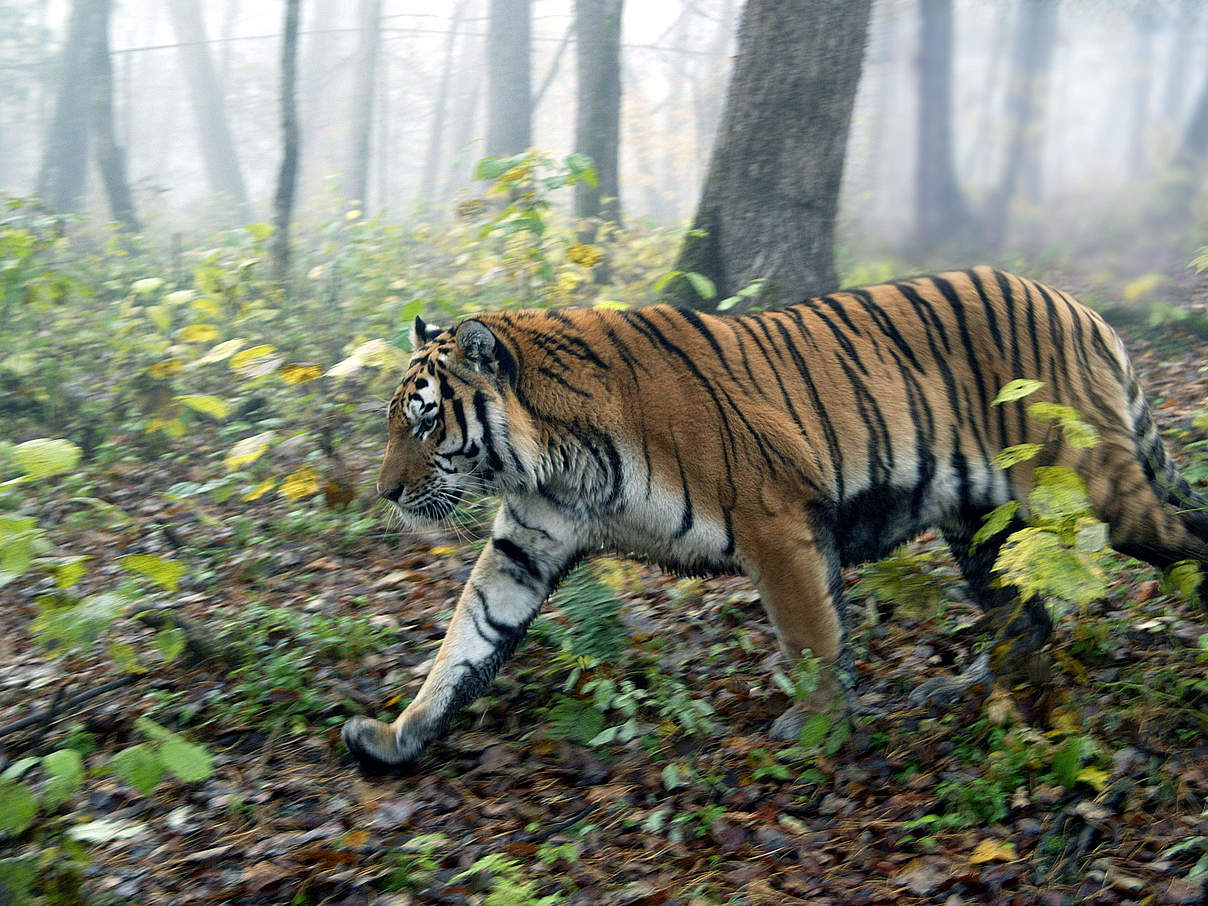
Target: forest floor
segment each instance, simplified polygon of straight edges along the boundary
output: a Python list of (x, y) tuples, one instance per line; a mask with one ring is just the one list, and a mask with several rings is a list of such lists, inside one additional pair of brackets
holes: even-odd
[[(898, 564), (915, 601), (874, 602), (857, 588), (853, 609), (861, 700), (884, 711), (791, 745), (770, 739), (767, 726), (790, 702), (770, 629), (750, 585), (741, 579), (685, 580), (627, 563), (599, 568), (623, 600), (624, 652), (589, 670), (557, 647), (566, 619), (557, 602), (491, 691), (406, 776), (362, 778), (343, 754), (337, 728), (351, 712), (396, 713), (418, 686), (476, 554), (460, 537), (418, 537), (386, 529), (386, 515), (362, 503), (360, 520), (378, 527), (352, 531), (353, 516), (275, 498), (214, 500), (167, 490), (203, 478), (214, 451), (199, 437), (196, 462), (113, 462), (80, 497), (46, 501), (38, 514), (60, 552), (93, 557), (87, 583), (113, 583), (118, 558), (131, 553), (168, 554), (186, 566), (178, 594), (147, 594), (198, 631), (197, 648), (166, 664), (149, 657), (129, 684), (76, 706), (71, 697), (123, 675), (104, 655), (54, 660), (35, 645), (31, 625), (50, 580), (26, 577), (5, 587), (0, 617), (0, 727), (48, 708), (54, 717), (0, 738), (8, 761), (72, 743), (90, 764), (140, 739), (134, 721), (144, 714), (200, 743), (213, 755), (214, 774), (192, 785), (167, 780), (144, 797), (110, 774), (95, 775), (66, 808), (81, 818), (108, 818), (122, 833), (90, 847), (82, 877), (86, 903), (578, 904), (1203, 903), (1208, 862), (1208, 654), (1204, 613), (1162, 592), (1153, 570), (1121, 557), (1113, 563), (1110, 594), (1085, 612), (1063, 616), (1055, 631), (1052, 663), (1039, 681), (944, 709), (909, 707), (907, 691), (936, 672), (956, 669), (969, 648), (976, 611), (935, 538), (922, 538)], [(1203, 337), (1168, 318), (1163, 324), (1127, 323), (1120, 327), (1172, 449), (1205, 436), (1190, 423), (1208, 395)], [(366, 497), (379, 453), (376, 436), (348, 445), (344, 459)], [(114, 629), (117, 639), (146, 652), (154, 630), (128, 619)], [(600, 731), (631, 719), (631, 740), (589, 743)], [(1183, 303), (1205, 303), (1190, 280), (1176, 284)], [(121, 508), (129, 524), (84, 498)]]

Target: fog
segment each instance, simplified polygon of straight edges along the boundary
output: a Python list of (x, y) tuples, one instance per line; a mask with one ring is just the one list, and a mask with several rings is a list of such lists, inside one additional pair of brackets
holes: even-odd
[[(1011, 195), (1013, 242), (1044, 241), (1057, 223), (1059, 234), (1105, 228), (1104, 217), (1140, 215), (1160, 193), (1208, 71), (1208, 17), (1201, 2), (1054, 0), (1056, 15), (1049, 67), (1041, 74), (1028, 135), (1038, 163)], [(225, 0), (118, 0), (110, 17), (114, 126), (125, 155), (136, 209), (144, 223), (211, 224), (231, 215), (230, 204), (214, 202), (214, 184), (199, 149), (211, 126), (199, 126), (181, 51), (206, 51), (216, 76), (252, 218), (267, 219), (281, 148), (279, 120), (281, 4)], [(460, 195), (473, 192), (472, 165), (485, 154), (487, 1), (465, 0), (440, 4), (383, 0), (374, 90), (365, 210), (399, 219), (450, 212)], [(620, 193), (626, 216), (663, 224), (681, 223), (693, 213), (723, 103), (742, 5), (736, 0), (626, 4), (622, 33)], [(916, 169), (920, 62), (934, 51), (920, 46), (920, 4), (908, 0), (876, 2), (849, 140), (841, 210), (841, 234), (851, 242), (909, 248), (918, 216)], [(323, 219), (349, 203), (352, 135), (360, 61), (358, 4), (303, 0), (297, 100), (302, 134), (298, 213)], [(957, 184), (972, 212), (992, 206), (1007, 164), (1012, 44), (1024, 2), (958, 0), (955, 4), (951, 139)], [(4, 0), (0, 63), (0, 192), (25, 197), (35, 193), (59, 86), (61, 49), (66, 38), (71, 5), (65, 0)], [(533, 0), (531, 34), (532, 146), (557, 155), (573, 151), (576, 91), (573, 4), (567, 0)], [(206, 43), (186, 39), (171, 10), (201, 6)], [(90, 162), (82, 210), (107, 217), (101, 181)]]

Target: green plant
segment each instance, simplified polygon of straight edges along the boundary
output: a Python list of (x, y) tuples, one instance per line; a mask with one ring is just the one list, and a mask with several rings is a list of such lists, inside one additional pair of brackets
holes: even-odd
[(446, 835), (439, 833), (430, 833), (415, 836), (406, 841), (401, 847), (388, 853), (385, 860), (390, 871), (377, 883), (386, 891), (407, 891), (418, 893), (425, 889), (435, 877), (441, 866), (437, 852), (448, 848), (450, 841)]
[(564, 895), (560, 891), (540, 897), (538, 882), (525, 876), (520, 864), (514, 860), (497, 853), (493, 853), (479, 859), (466, 870), (455, 875), (450, 880), (452, 884), (483, 874), (488, 876), (489, 889), (483, 901), (483, 906), (556, 906), (564, 901)]

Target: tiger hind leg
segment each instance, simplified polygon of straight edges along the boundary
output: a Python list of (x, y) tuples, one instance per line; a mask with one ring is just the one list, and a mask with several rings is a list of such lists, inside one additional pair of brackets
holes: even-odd
[(988, 510), (972, 510), (942, 526), (945, 539), (962, 572), (971, 595), (985, 614), (977, 627), (988, 636), (986, 648), (960, 673), (954, 676), (937, 677), (920, 684), (909, 696), (910, 703), (916, 705), (927, 703), (947, 704), (954, 702), (975, 686), (989, 686), (997, 676), (1026, 671), (1051, 636), (1052, 621), (1044, 602), (1036, 598), (1024, 602), (1012, 586), (994, 587), (993, 566), (1000, 549), (1010, 535), (1025, 524), (1017, 518), (1001, 532), (973, 548), (972, 539)]

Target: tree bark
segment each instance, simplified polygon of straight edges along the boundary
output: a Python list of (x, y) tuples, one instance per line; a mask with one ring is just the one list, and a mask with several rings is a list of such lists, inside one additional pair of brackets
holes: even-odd
[(532, 111), (531, 95), (530, 0), (491, 0), (487, 44), (488, 102), (488, 118), (486, 148), (487, 157), (501, 157), (525, 151), (532, 145), (531, 121)]
[(360, 0), (356, 76), (353, 97), (352, 141), (349, 158), (346, 198), (349, 203), (357, 205), (365, 212), (368, 208), (368, 182), (377, 62), (381, 28), (381, 0)]
[(996, 190), (991, 193), (986, 218), (986, 238), (991, 247), (1001, 247), (1006, 238), (1011, 206), (1022, 183), (1034, 196), (1038, 191), (1038, 178), (1043, 116), (1056, 33), (1057, 0), (1021, 0), (1016, 9), (1019, 16), (1014, 34), (1007, 104), (1008, 132), (1003, 174)]
[(97, 141), (97, 161), (113, 218), (129, 231), (137, 232), (140, 228), (127, 175), (125, 154), (117, 140), (112, 101), (113, 91), (112, 61), (109, 49), (108, 30), (111, 7), (111, 0), (97, 0), (101, 9), (90, 45), (91, 95), (91, 126)]
[(962, 232), (966, 228), (969, 218), (956, 175), (953, 150), (952, 116), (953, 0), (921, 0), (918, 67), (919, 86), (918, 125), (918, 151), (916, 159), (916, 199), (918, 215), (917, 245), (920, 251), (931, 250)]
[(457, 35), (466, 7), (466, 0), (461, 0), (454, 9), (445, 42), (445, 57), (434, 105), (420, 184), (420, 197), (430, 204), (435, 196), (437, 173), (443, 154), (446, 112), (449, 105)]
[(87, 180), (88, 130), (85, 125), (90, 117), (92, 45), (107, 11), (105, 0), (74, 0), (65, 43), (61, 54), (59, 88), (53, 116), (46, 139), (36, 193), (51, 210), (59, 212), (78, 211)]
[(576, 184), (574, 193), (576, 216), (620, 223), (618, 163), (621, 88), (620, 71), (620, 41), (623, 0), (575, 0), (575, 19), (578, 44), (577, 63), (578, 84), (575, 150), (592, 158), (598, 178), (598, 185)]
[(290, 260), (289, 236), (299, 156), (299, 131), (296, 108), (296, 64), (300, 9), (300, 0), (286, 0), (285, 19), (281, 56), (282, 85), (281, 90), (281, 120), (283, 140), (283, 153), (274, 200), (273, 262), (277, 280), (283, 284), (287, 282)]
[[(836, 283), (833, 236), (848, 130), (860, 72), (871, 0), (748, 0), (742, 19), (736, 59), (724, 111), (691, 233), (685, 239), (676, 269), (703, 274), (717, 286), (717, 297), (703, 300), (683, 278), (670, 282), (664, 295), (674, 301), (707, 310), (757, 279), (765, 279), (759, 302), (790, 301), (833, 289)], [(735, 308), (751, 304), (753, 296)]]
[(199, 140), (210, 184), (214, 192), (225, 195), (237, 205), (239, 217), (246, 221), (251, 219), (250, 207), (223, 100), (208, 47), (199, 0), (170, 0), (169, 7), (174, 29), (178, 41), (181, 61), (188, 82), (195, 115)]

